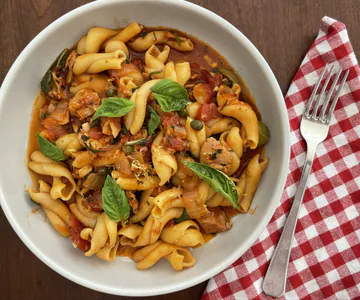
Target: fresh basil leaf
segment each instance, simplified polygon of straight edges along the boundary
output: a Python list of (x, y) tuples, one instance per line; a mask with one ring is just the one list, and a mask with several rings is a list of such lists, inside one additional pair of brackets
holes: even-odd
[(42, 90), (47, 94), (49, 93), (52, 88), (53, 84), (52, 72), (56, 67), (60, 66), (61, 68), (65, 68), (66, 61), (69, 55), (70, 51), (66, 47), (60, 54), (52, 64), (43, 77), (40, 84)]
[(148, 80), (152, 80), (152, 76), (158, 74), (159, 74), (163, 71), (153, 71), (155, 72), (151, 72), (148, 76)]
[(174, 218), (174, 222), (177, 224), (187, 220), (190, 220), (191, 219), (186, 210), (185, 208), (183, 211), (183, 214), (178, 218)]
[(67, 59), (70, 53), (69, 49), (65, 48), (60, 54), (56, 60), (55, 66), (54, 68), (58, 66), (62, 67), (60, 68), (65, 68), (66, 62)]
[(122, 220), (126, 221), (129, 217), (130, 213), (130, 206), (125, 192), (115, 181), (111, 176), (107, 175), (104, 185), (102, 189), (102, 198), (103, 208), (107, 216), (113, 221), (118, 222)]
[(37, 138), (40, 151), (47, 157), (55, 161), (62, 161), (66, 159), (66, 157), (62, 151), (55, 145), (43, 137), (38, 133), (37, 134)]
[(175, 32), (174, 31), (174, 35), (177, 42), (180, 47), (181, 43), (181, 42), (177, 33)]
[(95, 113), (91, 120), (91, 122), (102, 116), (109, 117), (121, 117), (125, 115), (132, 110), (135, 104), (129, 100), (127, 99), (116, 97), (111, 97), (104, 100)]
[(53, 79), (52, 78), (52, 72), (49, 68), (45, 74), (40, 83), (41, 88), (44, 93), (48, 94), (50, 92), (51, 88), (51, 84)]
[(222, 172), (211, 167), (205, 164), (187, 161), (182, 162), (193, 171), (199, 177), (205, 181), (216, 191), (222, 194), (225, 198), (229, 200), (231, 204), (234, 208), (238, 208), (238, 194), (234, 183), (227, 175)]
[(150, 118), (148, 122), (148, 134), (151, 135), (153, 134), (158, 127), (160, 123), (161, 120), (160, 117), (154, 109), (150, 106), (148, 106), (148, 108), (150, 112)]
[(142, 138), (137, 140), (127, 142), (124, 144), (128, 146), (135, 145), (145, 145), (146, 141), (146, 138)]
[(161, 108), (165, 112), (176, 111), (180, 110), (186, 106), (190, 102), (189, 99), (188, 94), (186, 90), (183, 86), (176, 82), (170, 79), (163, 79), (158, 82), (150, 89), (157, 100)]

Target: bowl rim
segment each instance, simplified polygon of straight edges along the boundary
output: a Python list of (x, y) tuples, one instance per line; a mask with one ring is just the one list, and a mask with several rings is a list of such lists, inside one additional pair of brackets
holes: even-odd
[[(17, 223), (15, 218), (8, 206), (1, 189), (0, 190), (0, 204), (10, 224), (25, 245), (44, 263), (52, 269), (64, 277), (76, 283), (88, 288), (105, 293), (124, 296), (150, 296), (171, 293), (191, 287), (209, 279), (224, 270), (233, 263), (251, 247), (266, 227), (280, 202), (281, 197), (287, 177), (290, 158), (290, 130), (285, 100), (278, 104), (281, 108), (279, 112), (281, 117), (281, 124), (285, 132), (283, 149), (282, 150), (285, 154), (283, 166), (279, 171), (279, 183), (273, 194), (278, 197), (279, 201), (272, 201), (267, 214), (264, 218), (260, 220), (259, 225), (242, 245), (230, 254), (227, 258), (199, 276), (185, 281), (174, 283), (163, 288), (158, 288), (147, 291), (138, 291), (135, 289), (116, 288), (106, 287), (73, 274), (69, 272), (62, 265), (55, 263), (42, 252), (27, 236)], [(74, 17), (79, 13), (83, 14), (104, 6), (111, 5), (114, 3), (139, 2), (143, 2), (145, 0), (117, 0), (107, 1), (103, 0), (89, 3), (79, 7), (65, 14), (54, 21), (33, 38), (18, 56), (5, 77), (0, 90), (0, 111), (5, 101), (4, 98), (5, 92), (12, 81), (15, 73), (26, 59), (33, 46), (39, 43), (55, 30)], [(161, 3), (170, 3), (175, 6), (182, 6), (205, 15), (218, 25), (226, 29), (249, 50), (253, 56), (260, 64), (261, 71), (265, 74), (278, 99), (284, 99), (279, 85), (269, 65), (259, 51), (243, 33), (226, 20), (208, 9), (202, 7), (184, 0), (152, 0), (152, 2)]]

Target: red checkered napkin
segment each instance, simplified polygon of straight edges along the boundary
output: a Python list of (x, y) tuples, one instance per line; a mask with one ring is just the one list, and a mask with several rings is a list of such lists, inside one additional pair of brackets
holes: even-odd
[(345, 25), (328, 17), (323, 17), (318, 36), (304, 59), (292, 83), (285, 99), (288, 111), (291, 133), (291, 153), (289, 173), (280, 204), (266, 229), (252, 247), (230, 267), (210, 280), (202, 299), (273, 299), (262, 292), (262, 281), (275, 248), (295, 194), (305, 157), (306, 145), (299, 132), (300, 120), (306, 103), (323, 67), (326, 63), (350, 70), (347, 82), (338, 103), (332, 120), (328, 138), (318, 147), (299, 216), (289, 265), (287, 287), (284, 299), (360, 299), (360, 155), (360, 70), (350, 42)]

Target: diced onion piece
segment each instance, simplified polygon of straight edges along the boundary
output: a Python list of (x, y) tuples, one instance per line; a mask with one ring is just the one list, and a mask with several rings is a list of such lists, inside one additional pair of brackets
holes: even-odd
[(199, 200), (198, 194), (196, 189), (192, 190), (188, 190), (183, 193), (183, 203), (191, 219), (198, 218), (207, 214), (208, 212), (207, 208), (201, 200)]

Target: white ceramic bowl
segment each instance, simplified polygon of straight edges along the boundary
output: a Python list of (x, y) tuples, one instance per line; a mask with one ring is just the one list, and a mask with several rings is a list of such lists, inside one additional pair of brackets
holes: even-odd
[[(288, 169), (289, 155), (289, 129), (287, 115), (282, 94), (275, 77), (263, 57), (247, 38), (229, 23), (217, 15), (203, 8), (184, 1), (154, 0), (115, 0), (111, 1), (97, 1), (74, 10), (55, 21), (34, 38), (17, 59), (4, 80), (0, 93), (0, 142), (1, 146), (0, 167), (0, 203), (11, 225), (22, 240), (33, 253), (50, 267), (65, 277), (79, 284), (95, 290), (116, 295), (139, 296), (162, 294), (173, 292), (190, 287), (208, 279), (226, 268), (244, 253), (255, 241), (268, 223), (278, 204), (282, 193)], [(260, 205), (254, 214), (241, 215), (236, 218), (230, 231), (221, 234), (204, 246), (193, 251), (196, 261), (195, 266), (180, 272), (174, 271), (166, 260), (160, 262), (147, 271), (138, 271), (134, 263), (124, 258), (108, 263), (100, 260), (96, 257), (88, 258), (73, 248), (70, 241), (61, 237), (48, 222), (44, 223), (43, 214), (28, 214), (35, 206), (24, 191), (24, 186), (31, 186), (28, 171), (24, 163), (26, 152), (28, 131), (32, 104), (39, 92), (39, 82), (52, 61), (63, 48), (71, 46), (93, 26), (115, 27), (115, 19), (123, 26), (132, 20), (150, 26), (162, 25), (173, 27), (190, 33), (207, 42), (220, 52), (241, 75), (245, 80), (256, 98), (264, 120), (271, 132), (271, 138), (267, 148), (269, 166), (263, 176), (252, 206)]]

